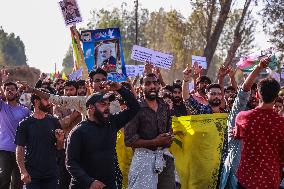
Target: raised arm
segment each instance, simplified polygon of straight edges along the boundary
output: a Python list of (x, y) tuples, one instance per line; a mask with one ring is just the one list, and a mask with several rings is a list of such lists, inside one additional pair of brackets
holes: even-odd
[(122, 87), (118, 90), (117, 90), (118, 92), (121, 96), (124, 101), (125, 101), (128, 108), (122, 112), (119, 113), (112, 116), (111, 119), (116, 125), (118, 130), (125, 126), (138, 112), (140, 108), (140, 106), (137, 100), (133, 94), (128, 90), (123, 87)]
[(0, 70), (0, 93), (1, 99), (3, 99), (4, 93), (3, 88), (2, 88), (4, 83), (8, 80), (9, 76), (9, 75), (5, 69), (1, 69), (3, 70)]
[(191, 74), (192, 70), (191, 70), (188, 65), (187, 67), (183, 72), (183, 76), (182, 91), (182, 96), (184, 100), (184, 101), (188, 99), (189, 99), (189, 83), (191, 79)]
[(62, 106), (68, 109), (74, 109), (81, 113), (86, 111), (86, 107), (85, 105), (87, 96), (62, 96), (50, 94), (34, 88), (27, 85), (28, 84), (23, 84), (26, 86), (24, 86), (27, 92), (36, 94), (38, 96), (41, 98), (48, 100), (49, 102), (54, 104), (55, 105)]
[(229, 68), (229, 75), (232, 87), (235, 89), (236, 92), (238, 89), (238, 87), (235, 77), (236, 70), (233, 69), (232, 66), (227, 67)]
[(268, 58), (263, 58), (262, 60), (261, 58), (259, 65), (256, 66), (256, 67), (249, 75), (246, 79), (243, 85), (242, 86), (243, 90), (246, 91), (246, 92), (251, 90), (251, 88), (257, 77), (263, 69), (264, 69), (268, 66), (270, 59)]

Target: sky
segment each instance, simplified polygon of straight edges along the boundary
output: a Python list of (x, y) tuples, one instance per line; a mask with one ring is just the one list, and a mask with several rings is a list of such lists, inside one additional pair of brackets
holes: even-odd
[[(43, 72), (49, 73), (54, 71), (56, 62), (57, 70), (62, 70), (62, 61), (71, 43), (70, 29), (65, 26), (61, 11), (59, 7), (58, 0), (0, 0), (0, 24), (6, 32), (10, 33), (12, 32), (19, 36), (24, 43), (29, 66), (38, 68)], [(99, 10), (103, 8), (110, 10), (114, 7), (120, 7), (123, 1), (127, 3), (126, 9), (132, 10), (134, 5), (134, 0), (110, 0), (106, 1), (96, 0), (77, 0), (83, 20), (82, 24), (77, 24), (77, 28), (85, 26), (91, 16), (90, 11), (93, 10)], [(166, 10), (175, 9), (181, 12), (185, 18), (189, 16), (191, 9), (189, 0), (139, 0), (139, 5), (152, 11), (158, 10), (161, 6)], [(267, 42), (267, 35), (266, 37), (262, 31), (260, 24), (257, 30), (256, 43), (257, 47), (263, 49), (268, 47), (271, 45)], [(242, 6), (244, 1), (245, 0), (238, 0), (236, 6)]]

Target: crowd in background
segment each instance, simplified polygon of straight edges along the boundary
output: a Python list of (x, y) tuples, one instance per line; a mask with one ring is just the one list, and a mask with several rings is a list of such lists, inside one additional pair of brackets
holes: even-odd
[[(229, 113), (228, 126), (226, 130), (219, 174), (218, 188), (245, 188), (249, 189), (260, 188), (278, 188), (283, 178), (281, 170), (284, 164), (284, 89), (275, 79), (268, 77), (257, 81), (258, 76), (267, 66), (269, 59), (261, 59), (260, 64), (248, 76), (242, 84), (238, 86), (236, 82), (233, 68), (223, 66), (219, 69), (218, 76), (213, 80), (202, 74), (202, 69), (197, 66), (186, 68), (183, 73), (183, 80), (176, 80), (171, 84), (164, 83), (160, 70), (149, 63), (145, 64), (144, 75), (121, 83), (107, 81), (107, 73), (101, 68), (91, 71), (87, 80), (70, 81), (58, 78), (54, 81), (48, 79), (46, 74), (42, 73), (35, 87), (23, 82), (9, 81), (9, 75), (5, 70), (1, 70), (0, 131), (0, 189), (22, 189), (24, 184), (27, 189), (47, 188), (61, 188), (92, 189), (105, 188), (109, 189), (122, 188), (122, 175), (120, 171), (115, 148), (117, 131), (123, 129), (125, 137), (125, 145), (134, 148), (134, 153), (128, 177), (128, 188), (146, 188), (173, 189), (181, 187), (176, 178), (174, 158), (168, 149), (173, 141), (172, 125), (171, 118), (175, 117), (200, 114)], [(230, 79), (230, 85), (225, 86), (225, 79), (228, 75)], [(194, 83), (193, 89), (188, 88), (190, 81)], [(165, 165), (159, 165), (158, 157)], [(151, 171), (154, 164), (155, 172)]]

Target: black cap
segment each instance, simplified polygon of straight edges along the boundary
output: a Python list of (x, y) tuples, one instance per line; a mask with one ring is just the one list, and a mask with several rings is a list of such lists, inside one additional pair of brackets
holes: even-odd
[(95, 103), (100, 102), (102, 102), (109, 99), (110, 95), (108, 92), (107, 94), (100, 92), (96, 92), (94, 93), (88, 97), (86, 103), (86, 107), (88, 107), (90, 105), (95, 105)]

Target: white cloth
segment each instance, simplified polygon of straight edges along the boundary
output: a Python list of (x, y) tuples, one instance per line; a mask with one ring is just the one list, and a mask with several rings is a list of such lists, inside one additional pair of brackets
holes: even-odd
[(155, 151), (143, 148), (136, 148), (134, 154), (130, 168), (128, 178), (128, 189), (157, 189), (158, 179), (158, 174), (160, 174), (163, 170), (166, 165), (166, 163), (163, 157), (164, 154), (173, 158), (172, 154), (170, 153), (168, 149), (162, 149), (164, 150), (159, 149)]

